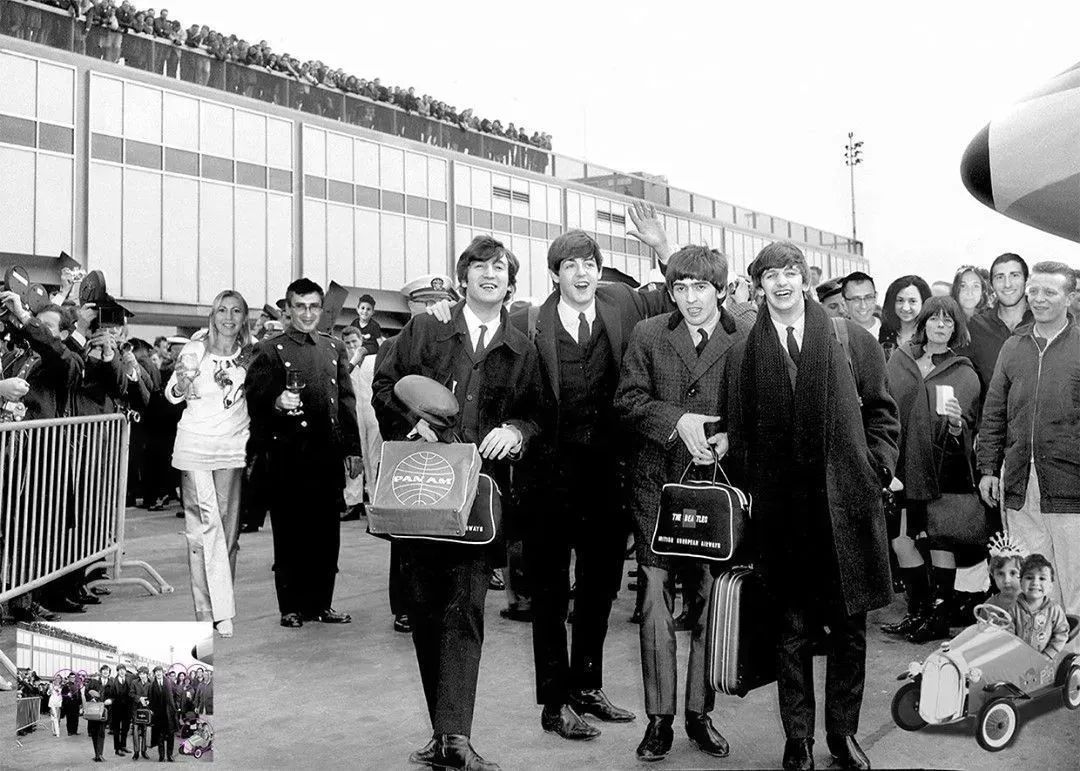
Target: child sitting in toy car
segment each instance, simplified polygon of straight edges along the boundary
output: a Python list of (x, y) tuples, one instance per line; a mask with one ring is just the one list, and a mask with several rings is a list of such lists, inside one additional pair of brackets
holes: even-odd
[(1061, 650), (1068, 638), (1069, 625), (1063, 608), (1049, 596), (1053, 589), (1054, 569), (1050, 562), (1041, 554), (1032, 554), (1023, 561), (1020, 571), (1020, 593), (1010, 613), (1013, 620), (1013, 630), (1015, 634), (1048, 658), (1053, 659)]
[(985, 601), (1000, 608), (1008, 613), (1012, 610), (1020, 590), (1021, 565), (1025, 556), (1023, 548), (1009, 533), (998, 532), (992, 537), (988, 545), (988, 572), (998, 592)]

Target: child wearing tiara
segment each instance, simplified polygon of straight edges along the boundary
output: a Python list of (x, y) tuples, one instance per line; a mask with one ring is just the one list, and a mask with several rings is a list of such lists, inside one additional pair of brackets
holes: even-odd
[(1052, 660), (1060, 651), (1068, 639), (1069, 625), (1063, 608), (1050, 597), (1053, 590), (1054, 570), (1050, 562), (1041, 554), (1032, 554), (1023, 561), (1020, 572), (1020, 593), (1011, 611), (1015, 634)]
[(989, 562), (988, 566), (991, 578), (998, 592), (988, 599), (987, 603), (995, 605), (1010, 613), (1015, 603), (1020, 590), (1021, 566), (1025, 555), (1021, 546), (1007, 534), (996, 533), (989, 543)]

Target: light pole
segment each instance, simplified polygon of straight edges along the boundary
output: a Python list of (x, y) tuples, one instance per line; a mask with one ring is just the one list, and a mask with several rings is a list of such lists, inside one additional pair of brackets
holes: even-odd
[(849, 167), (850, 177), (851, 206), (852, 226), (852, 240), (857, 242), (856, 229), (855, 191), (854, 184), (854, 167), (863, 161), (861, 148), (864, 142), (854, 140), (854, 132), (848, 132), (848, 142), (845, 146), (845, 164)]

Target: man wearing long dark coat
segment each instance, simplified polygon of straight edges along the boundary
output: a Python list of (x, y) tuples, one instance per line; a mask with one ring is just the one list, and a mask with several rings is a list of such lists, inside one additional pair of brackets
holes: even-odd
[(154, 678), (149, 691), (149, 705), (152, 712), (151, 735), (151, 746), (157, 746), (159, 761), (172, 758), (175, 738), (178, 722), (173, 682), (163, 677), (162, 667), (154, 667)]
[(729, 389), (731, 452), (754, 499), (753, 516), (764, 569), (773, 589), (780, 630), (777, 663), (779, 707), (786, 736), (784, 769), (813, 769), (814, 693), (812, 641), (825, 626), (829, 627), (825, 706), (827, 743), (837, 765), (847, 768), (869, 768), (869, 761), (855, 740), (864, 685), (866, 612), (888, 604), (892, 594), (881, 490), (890, 480), (898, 457), (899, 425), (896, 406), (887, 391), (883, 353), (871, 335), (845, 319), (845, 335), (816, 303), (805, 301), (808, 271), (803, 253), (789, 242), (766, 245), (749, 268), (754, 284), (763, 288), (766, 301), (747, 340), (732, 351)]

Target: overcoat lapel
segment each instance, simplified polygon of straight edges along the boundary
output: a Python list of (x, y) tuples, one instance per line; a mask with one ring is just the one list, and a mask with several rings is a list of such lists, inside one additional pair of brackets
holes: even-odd
[(604, 325), (612, 351), (615, 362), (621, 362), (622, 354), (623, 333), (620, 313), (616, 306), (602, 299), (598, 293), (596, 300), (597, 313)]
[(681, 314), (676, 310), (669, 319), (667, 337), (669, 343), (676, 352), (689, 372), (694, 373), (699, 362), (694, 346), (692, 345), (688, 329), (683, 322)]
[(540, 309), (537, 319), (537, 329), (535, 341), (540, 359), (548, 374), (556, 403), (560, 398), (559, 370), (556, 343), (557, 328), (560, 323), (557, 314), (557, 304), (559, 300), (559, 294), (557, 289), (551, 293)]

